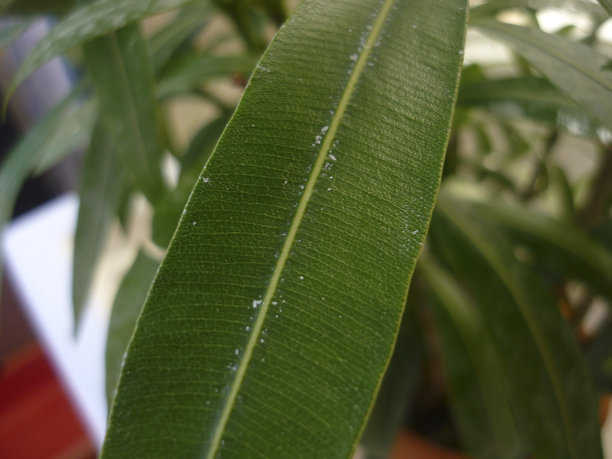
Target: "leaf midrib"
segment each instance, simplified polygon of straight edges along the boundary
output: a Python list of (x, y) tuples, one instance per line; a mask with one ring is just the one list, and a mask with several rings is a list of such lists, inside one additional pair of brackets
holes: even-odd
[(146, 150), (144, 145), (142, 128), (136, 109), (136, 105), (134, 96), (127, 72), (123, 54), (122, 54), (116, 33), (109, 34), (109, 38), (113, 55), (119, 67), (120, 71), (118, 77), (119, 82), (124, 88), (125, 94), (128, 98), (128, 115), (138, 135), (134, 136), (137, 151), (142, 161), (142, 163), (146, 168), (148, 177), (157, 177), (156, 171), (151, 169)]
[(215, 459), (220, 443), (246, 373), (260, 333), (273, 297), (276, 291), (284, 268), (311, 197), (316, 183), (321, 172), (331, 145), (355, 88), (370, 54), (395, 1), (396, 0), (385, 0), (378, 14), (372, 29), (355, 65), (331, 122), (322, 142), (318, 155), (289, 231), (261, 304), (261, 308), (256, 320), (238, 368), (224, 407), (213, 434), (211, 444), (205, 459)]

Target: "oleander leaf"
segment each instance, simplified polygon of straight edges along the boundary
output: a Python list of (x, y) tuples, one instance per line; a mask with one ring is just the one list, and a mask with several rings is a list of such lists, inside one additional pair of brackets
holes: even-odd
[(45, 153), (37, 163), (33, 171), (34, 176), (42, 174), (56, 165), (64, 159), (70, 154), (80, 149), (86, 148), (89, 143), (98, 112), (98, 101), (94, 98), (90, 98), (84, 100), (71, 112), (65, 117), (61, 125), (61, 129), (45, 147)]
[(79, 195), (79, 207), (74, 245), (72, 285), (72, 296), (76, 330), (79, 326), (80, 320), (90, 288), (96, 265), (107, 238), (110, 225), (117, 209), (125, 181), (128, 181), (127, 173), (119, 157), (116, 142), (108, 132), (105, 124), (99, 119), (93, 131), (89, 148), (84, 159), (81, 178), (81, 187)]
[(595, 397), (583, 357), (571, 332), (551, 294), (534, 272), (515, 258), (511, 245), (491, 225), (459, 202), (441, 193), (431, 227), (431, 234), (454, 271), (467, 283), (476, 299), (475, 305), (498, 356), (503, 379), (520, 434), (525, 440), (527, 449), (538, 459), (556, 459), (602, 458), (602, 452)]
[(212, 16), (214, 9), (209, 1), (199, 1), (196, 3), (182, 8), (175, 18), (165, 27), (153, 36), (149, 41), (152, 65), (156, 73), (162, 70), (167, 63), (181, 46), (207, 24)]
[(606, 13), (600, 6), (588, 0), (491, 0), (475, 6), (470, 9), (470, 19), (494, 18), (500, 12), (507, 9), (541, 9), (550, 8), (565, 9), (571, 11), (583, 11), (591, 14), (598, 20), (606, 20)]
[(64, 18), (35, 46), (19, 68), (7, 92), (7, 99), (20, 84), (39, 67), (53, 58), (58, 56), (75, 47), (95, 38), (100, 37), (131, 23), (146, 17), (175, 9), (193, 2), (197, 0), (98, 0), (86, 4), (73, 11)]
[(445, 371), (448, 382), (454, 416), (463, 443), (471, 457), (485, 459), (502, 458), (507, 459), (524, 457), (523, 446), (511, 412), (501, 373), (499, 360), (475, 307), (470, 299), (449, 273), (430, 257), (420, 256), (418, 268), (428, 282), (434, 298), (433, 307), (438, 332), (441, 340)]
[[(409, 299), (403, 316), (394, 350), (366, 426), (360, 443), (366, 452), (368, 459), (385, 459), (389, 457), (390, 450), (410, 411), (413, 397), (418, 387), (424, 362), (424, 349), (417, 312), (417, 304), (412, 304)], [(415, 289), (410, 290), (411, 295)]]
[[(103, 459), (156, 457), (347, 458), (354, 451), (391, 353), (416, 258), (421, 250), (439, 183), (462, 60), (467, 5), (465, 0), (421, 0), (406, 2), (390, 0), (305, 0), (271, 45), (253, 75), (238, 108), (195, 187), (142, 312), (125, 361), (102, 455)], [(421, 33), (436, 28), (436, 34)]]
[(190, 91), (206, 82), (208, 80), (222, 78), (231, 76), (236, 73), (245, 74), (248, 78), (255, 67), (259, 59), (257, 56), (246, 54), (232, 56), (190, 56), (174, 64), (170, 72), (164, 75), (158, 86), (158, 97), (165, 98)]
[(161, 162), (165, 149), (161, 133), (159, 115), (155, 92), (154, 76), (146, 43), (141, 35), (138, 25), (134, 24), (87, 43), (84, 47), (86, 64), (100, 102), (101, 115), (109, 135), (116, 139), (120, 155), (127, 166), (137, 186), (154, 205), (160, 202), (166, 194), (166, 186), (162, 177)]
[(108, 332), (105, 361), (106, 365), (106, 394), (109, 408), (112, 404), (125, 356), (130, 341), (133, 335), (137, 320), (147, 296), (150, 287), (161, 261), (151, 258), (145, 251), (140, 250), (132, 266), (123, 279), (115, 297), (112, 309)]
[(4, 25), (0, 30), (0, 50), (21, 36), (29, 26), (31, 22), (27, 20), (18, 20)]
[(606, 11), (609, 15), (612, 15), (612, 0), (598, 0), (601, 5)]
[[(9, 153), (2, 163), (0, 169), (0, 232), (11, 218), (16, 199), (23, 184), (30, 174), (34, 173), (39, 163), (49, 154), (55, 157), (60, 157), (58, 150), (66, 154), (71, 153), (78, 144), (72, 144), (71, 140), (81, 141), (80, 135), (72, 130), (74, 126), (73, 120), (81, 118), (83, 111), (82, 105), (77, 100), (82, 94), (82, 87), (78, 86), (56, 106), (52, 109), (26, 134)], [(2, 270), (1, 259), (0, 261), (0, 274)]]
[(501, 117), (512, 120), (526, 120), (544, 124), (573, 135), (597, 139), (602, 127), (544, 78), (529, 78), (514, 78), (493, 80), (465, 86), (461, 86), (457, 103), (463, 107), (477, 107), (485, 109)]
[(190, 194), (204, 166), (212, 154), (217, 143), (231, 117), (232, 111), (222, 115), (201, 129), (196, 135), (181, 160), (181, 171), (177, 185), (156, 208), (152, 223), (152, 239), (159, 247), (167, 247), (174, 233)]
[(493, 21), (474, 21), (473, 25), (481, 32), (505, 44), (529, 61), (531, 65), (537, 69), (553, 84), (562, 91), (582, 109), (609, 131), (612, 131), (612, 73), (604, 68), (606, 57), (585, 45), (573, 42), (563, 37), (546, 33), (536, 29)]
[(76, 0), (4, 0), (0, 2), (0, 14), (33, 15), (64, 13), (72, 8), (76, 2)]
[(604, 246), (571, 224), (526, 209), (483, 202), (475, 202), (471, 204), (481, 217), (500, 225), (509, 232), (513, 240), (528, 247), (536, 256), (552, 269), (583, 281), (592, 287), (594, 291), (612, 300), (612, 253)]

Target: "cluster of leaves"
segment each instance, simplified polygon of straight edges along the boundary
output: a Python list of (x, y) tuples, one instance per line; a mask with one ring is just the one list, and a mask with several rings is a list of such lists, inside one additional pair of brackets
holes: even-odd
[[(122, 373), (103, 457), (348, 457), (360, 441), (370, 457), (386, 457), (397, 431), (407, 419), (418, 430), (417, 404), (426, 384), (437, 385), (430, 367), (441, 358), (445, 376), (438, 398), (448, 400), (461, 446), (475, 458), (602, 458), (596, 397), (612, 391), (612, 325), (607, 318), (593, 330), (584, 323), (600, 303), (612, 305), (612, 83), (607, 46), (597, 35), (612, 10), (610, 2), (535, 0), (493, 0), (470, 8), (470, 27), (511, 47), (515, 63), (501, 68), (469, 63), (461, 72), (468, 6), (465, 0), (320, 0), (305, 0), (266, 51), (271, 33), (288, 19), (283, 0), (151, 0), (3, 1), (3, 13), (18, 18), (0, 34), (2, 46), (21, 34), (34, 14), (56, 14), (60, 20), (19, 69), (13, 89), (45, 61), (82, 44), (82, 54), (74, 63), (85, 70), (82, 82), (27, 135), (5, 161), (0, 172), (0, 225), (7, 223), (18, 190), (27, 176), (47, 170), (84, 142), (89, 144), (84, 160), (74, 258), (73, 298), (77, 325), (112, 221), (118, 218), (127, 229), (134, 195), (144, 195), (155, 211), (151, 223), (153, 243), (169, 251), (162, 264), (142, 248), (119, 289), (112, 312), (107, 349), (107, 395), (111, 405)], [(216, 115), (195, 134), (186, 148), (177, 147), (165, 110), (173, 99), (188, 96), (213, 103)], [(550, 8), (570, 8), (589, 18), (590, 30), (566, 28), (553, 35), (539, 29), (539, 10)], [(211, 90), (209, 83), (222, 77), (239, 86), (251, 79), (238, 110)], [(576, 178), (572, 166), (585, 161), (577, 151), (569, 163), (559, 158), (572, 141), (589, 150), (595, 166)], [(139, 20), (168, 10), (175, 13), (155, 34), (143, 34)], [(172, 186), (161, 166), (169, 156), (180, 167)], [(233, 22), (222, 34), (209, 33), (220, 15)], [(224, 43), (239, 41), (239, 54), (223, 53)], [(405, 295), (416, 265), (408, 302)], [(511, 16), (525, 25), (503, 22)]]

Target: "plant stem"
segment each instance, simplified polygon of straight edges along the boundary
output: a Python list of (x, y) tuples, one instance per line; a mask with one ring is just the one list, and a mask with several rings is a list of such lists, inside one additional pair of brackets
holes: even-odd
[(528, 201), (541, 191), (537, 189), (538, 180), (544, 172), (546, 168), (546, 161), (550, 154), (559, 136), (557, 131), (551, 131), (547, 138), (545, 148), (542, 155), (537, 163), (528, 186), (522, 194), (523, 201)]

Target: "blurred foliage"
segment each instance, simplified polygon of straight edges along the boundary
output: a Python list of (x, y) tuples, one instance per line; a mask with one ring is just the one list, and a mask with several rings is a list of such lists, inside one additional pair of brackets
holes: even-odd
[[(600, 445), (592, 444), (589, 453), (572, 451), (572, 437), (593, 425), (596, 398), (612, 391), (612, 131), (612, 75), (609, 64), (612, 48), (598, 33), (608, 17), (604, 9), (591, 2), (493, 0), (474, 7), (470, 19), (482, 31), (507, 44), (517, 53), (511, 62), (492, 63), (469, 58), (469, 40), (442, 183), (443, 206), (435, 211), (431, 234), (412, 284), (409, 310), (400, 330), (396, 350), (365, 437), (365, 447), (372, 457), (385, 457), (398, 427), (404, 425), (449, 446), (468, 451), (474, 458), (565, 457), (601, 457)], [(78, 320), (112, 220), (119, 218), (127, 232), (135, 197), (145, 195), (151, 209), (152, 239), (143, 246), (118, 295), (113, 316), (130, 318), (111, 322), (109, 334), (118, 344), (107, 347), (113, 385), (147, 288), (159, 262), (158, 250), (167, 248), (190, 193), (236, 107), (237, 99), (276, 29), (284, 23), (293, 7), (280, 0), (159, 1), (155, 2), (40, 0), (3, 0), (1, 14), (20, 19), (1, 33), (1, 47), (19, 35), (34, 15), (56, 15), (63, 42), (55, 51), (43, 40), (33, 68), (63, 51), (83, 45), (85, 58), (71, 63), (89, 77), (22, 139), (2, 165), (0, 176), (1, 223), (6, 223), (20, 186), (28, 175), (48, 169), (83, 139), (93, 139), (84, 161), (82, 200), (75, 240), (75, 313)], [(540, 31), (540, 17), (551, 9), (588, 18), (588, 26), (571, 24), (551, 34)], [(176, 121), (171, 107), (187, 100), (209, 112), (201, 121), (191, 123), (186, 135), (178, 132), (188, 112)], [(84, 8), (112, 9), (114, 3), (126, 9), (97, 25), (81, 21)], [(154, 26), (146, 17), (166, 13)], [(441, 411), (441, 420), (431, 423), (430, 414)], [(110, 146), (94, 139), (116, 139)], [(600, 319), (594, 324), (591, 318), (601, 309)], [(504, 24), (508, 19), (528, 27)]]

